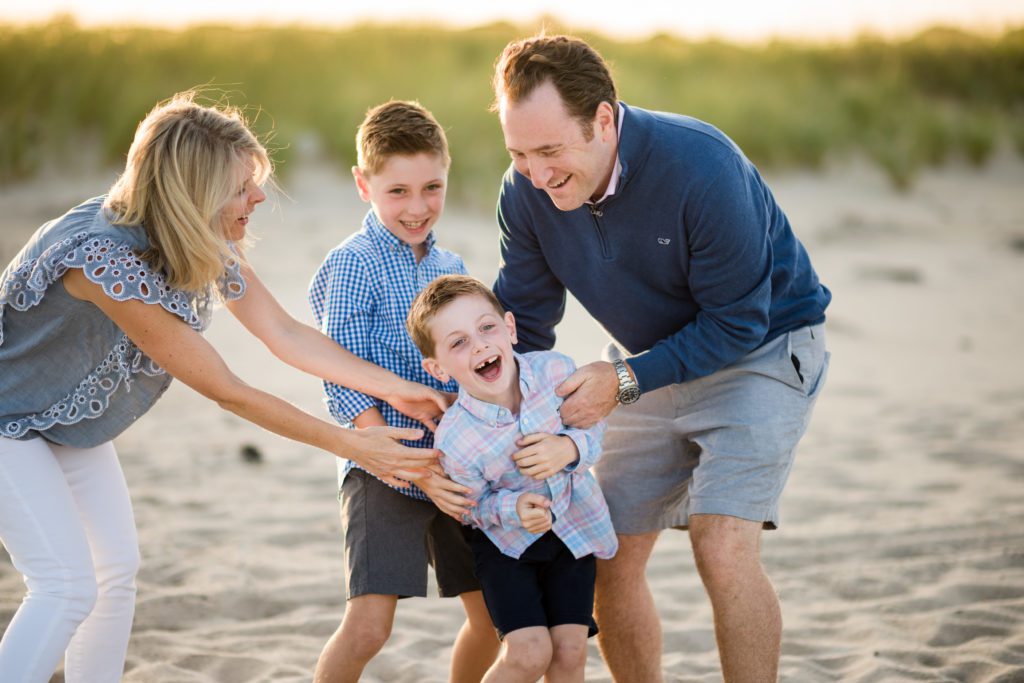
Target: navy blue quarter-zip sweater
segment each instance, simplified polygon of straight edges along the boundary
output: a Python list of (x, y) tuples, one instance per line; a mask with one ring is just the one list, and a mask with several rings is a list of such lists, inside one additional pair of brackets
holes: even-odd
[(546, 193), (510, 167), (504, 178), (498, 205), (502, 263), (494, 288), (501, 303), (516, 316), (520, 352), (553, 348), (555, 326), (563, 318), (566, 288), (632, 357), (629, 362), (643, 391), (706, 376), (736, 361), (763, 344), (788, 331), (823, 321), (832, 294), (819, 281), (807, 254), (759, 173), (733, 142), (710, 124), (685, 116), (623, 106), (624, 117), (618, 151), (622, 169), (616, 192), (604, 202), (564, 212), (555, 207)]

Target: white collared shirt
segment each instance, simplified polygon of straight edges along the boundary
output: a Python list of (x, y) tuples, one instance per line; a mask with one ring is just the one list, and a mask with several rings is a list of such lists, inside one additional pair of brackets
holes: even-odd
[[(588, 200), (584, 203), (593, 204), (597, 204), (604, 201), (614, 194), (617, 188), (617, 183), (622, 170), (621, 162), (617, 150), (615, 164), (606, 190), (601, 198), (595, 201)], [(617, 144), (618, 151), (618, 143), (621, 139), (622, 128), (624, 119), (624, 109), (621, 103), (617, 103), (618, 109)]]

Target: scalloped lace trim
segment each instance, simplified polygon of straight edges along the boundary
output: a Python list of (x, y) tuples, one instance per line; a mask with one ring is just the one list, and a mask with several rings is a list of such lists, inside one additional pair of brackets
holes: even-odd
[[(90, 237), (86, 231), (53, 244), (35, 259), (21, 264), (0, 287), (0, 346), (3, 342), (3, 313), (6, 305), (22, 312), (38, 304), (43, 298), (48, 287), (71, 268), (80, 267), (89, 280), (103, 287), (105, 294), (116, 300), (138, 299), (146, 303), (157, 303), (201, 333), (208, 326), (212, 309), (211, 293), (191, 299), (184, 293), (169, 286), (161, 273), (153, 272), (129, 246), (106, 237)], [(110, 397), (123, 382), (129, 392), (135, 375), (141, 372), (150, 376), (162, 375), (166, 371), (146, 356), (127, 336), (122, 335), (103, 361), (69, 394), (46, 410), (3, 425), (2, 435), (17, 439), (30, 430), (42, 431), (58, 423), (65, 425), (100, 416), (108, 408)], [(225, 263), (226, 273), (216, 284), (222, 296), (230, 301), (244, 295), (245, 285), (237, 258)]]
[(3, 425), (3, 437), (19, 438), (31, 430), (43, 431), (56, 424), (69, 425), (88, 418), (96, 418), (103, 414), (109, 406), (110, 397), (123, 382), (129, 392), (135, 375), (141, 372), (151, 377), (166, 374), (162, 368), (146, 356), (123, 334), (108, 355), (75, 389), (45, 411), (27, 416)]

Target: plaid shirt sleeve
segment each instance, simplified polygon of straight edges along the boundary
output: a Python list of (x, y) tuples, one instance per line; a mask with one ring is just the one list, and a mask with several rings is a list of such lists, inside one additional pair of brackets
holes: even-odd
[[(316, 278), (320, 287), (311, 288), (310, 297), (315, 311), (321, 311), (317, 316), (321, 331), (360, 358), (370, 358), (370, 334), (374, 311), (374, 297), (367, 271), (357, 255), (346, 252), (335, 252), (327, 259)], [(330, 409), (335, 418), (351, 420), (371, 407), (380, 407), (376, 399), (360, 392), (325, 381), (324, 386)], [(314, 297), (319, 297), (319, 304), (313, 301)]]
[[(563, 469), (568, 472), (584, 471), (594, 466), (599, 460), (602, 450), (602, 439), (607, 426), (603, 420), (588, 429), (565, 427), (558, 435), (570, 437), (576, 446), (579, 456), (578, 460)], [(573, 360), (569, 357), (559, 353), (550, 353), (544, 370), (553, 387), (564, 381), (576, 371), (576, 366)]]
[(523, 527), (515, 507), (521, 491), (507, 490), (493, 490), (480, 470), (457, 459), (445, 457), (442, 461), (442, 466), (452, 480), (470, 489), (467, 497), (476, 503), (468, 514), (468, 521), (480, 528), (490, 527), (515, 528)]
[(607, 426), (603, 420), (587, 429), (568, 428), (559, 434), (570, 437), (579, 451), (579, 459), (574, 463), (563, 468), (568, 472), (583, 471), (593, 467), (599, 460), (602, 450), (602, 438)]

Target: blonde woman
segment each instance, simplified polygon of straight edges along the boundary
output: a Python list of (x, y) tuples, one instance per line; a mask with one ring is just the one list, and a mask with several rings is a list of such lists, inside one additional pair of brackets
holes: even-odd
[(174, 377), (230, 411), (266, 429), (350, 459), (387, 480), (418, 478), (418, 469), (436, 459), (436, 451), (406, 448), (397, 439), (419, 439), (418, 430), (385, 428), (351, 431), (314, 417), (238, 379), (201, 334), (209, 322), (211, 304), (220, 298), (245, 327), (288, 365), (376, 396), (431, 427), (446, 405), (443, 396), (356, 358), (314, 328), (294, 320), (276, 301), (245, 260), (242, 249), (250, 214), (266, 197), (261, 187), (272, 171), (267, 154), (236, 110), (199, 106), (188, 92), (156, 107), (138, 127), (125, 170), (108, 194), (81, 204), (39, 230), (0, 276), (0, 538), (27, 585), (27, 594), (0, 641), (0, 681), (47, 682), (63, 656), (67, 683), (103, 683), (121, 678), (134, 609), (138, 545), (128, 490), (111, 441), (153, 405)]

